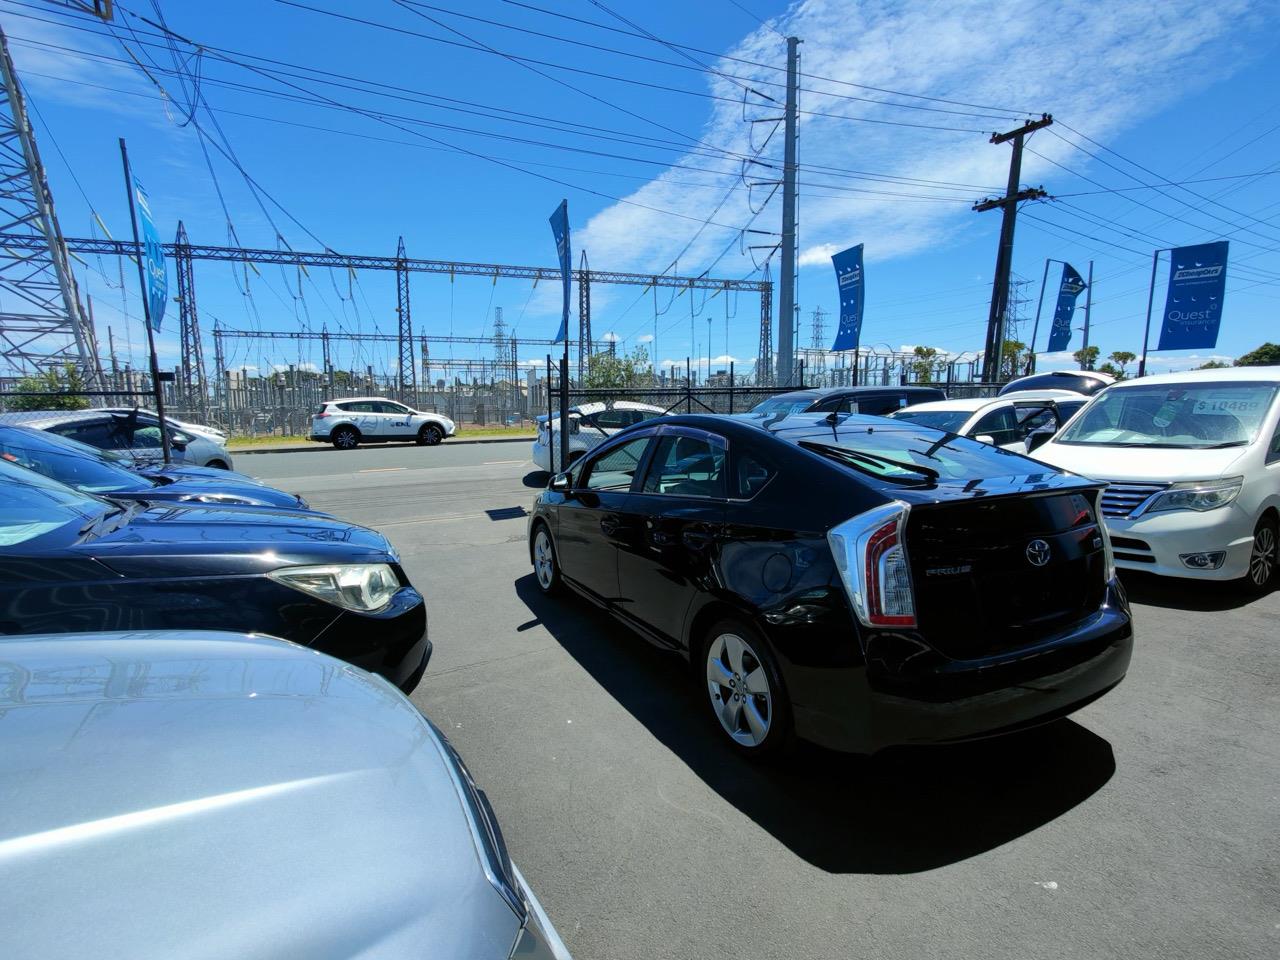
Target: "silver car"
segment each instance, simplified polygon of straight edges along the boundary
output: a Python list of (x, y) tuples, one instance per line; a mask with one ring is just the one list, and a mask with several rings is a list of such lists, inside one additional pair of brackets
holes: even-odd
[(0, 899), (5, 959), (326, 957), (569, 960), (569, 953), (509, 856), (488, 802), (447, 740), (390, 683), (320, 653), (272, 638), (198, 631), (0, 636)]
[[(0, 414), (0, 422), (46, 430), (102, 449), (123, 454), (139, 464), (163, 460), (162, 439), (158, 416), (145, 409), (132, 410), (119, 408), (70, 411), (50, 411), (14, 412)], [(219, 442), (208, 428), (184, 428), (166, 419), (171, 445), (171, 461), (176, 465), (233, 469), (233, 461), (223, 442)]]
[[(655, 405), (623, 400), (610, 403), (594, 402), (571, 406), (569, 410), (569, 448), (568, 461), (571, 465), (580, 456), (621, 430), (638, 423), (664, 415), (667, 410)], [(531, 459), (541, 471), (558, 472), (561, 468), (559, 412), (555, 412), (549, 423), (546, 413), (537, 417), (537, 436), (531, 448)]]

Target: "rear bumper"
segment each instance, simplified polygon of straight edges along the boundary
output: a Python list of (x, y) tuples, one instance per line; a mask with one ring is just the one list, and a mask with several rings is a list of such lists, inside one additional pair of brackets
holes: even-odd
[(432, 653), (425, 603), (420, 594), (412, 587), (404, 587), (397, 594), (388, 608), (376, 614), (363, 614), (345, 611), (311, 642), (311, 647), (383, 676), (402, 689), (425, 667)]
[(841, 704), (828, 703), (827, 709), (796, 706), (797, 733), (830, 748), (868, 754), (893, 745), (943, 743), (992, 736), (1044, 723), (1071, 713), (1108, 692), (1124, 678), (1132, 655), (1133, 631), (1127, 603), (1114, 583), (1109, 592), (1109, 603), (1087, 619), (1035, 646), (975, 661), (950, 660), (934, 653), (922, 653), (918, 640), (889, 636), (869, 640), (868, 661), (873, 665), (850, 671)]

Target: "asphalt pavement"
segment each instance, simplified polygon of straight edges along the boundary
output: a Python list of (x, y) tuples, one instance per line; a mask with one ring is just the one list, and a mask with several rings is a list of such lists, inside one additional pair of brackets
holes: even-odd
[(1021, 735), (959, 746), (900, 749), (862, 760), (808, 748), (778, 768), (756, 768), (722, 748), (681, 662), (571, 599), (546, 600), (535, 589), (525, 543), (526, 513), (541, 483), (522, 444), (449, 445), (246, 456), (238, 467), (307, 497), (314, 506), (384, 531), (401, 550), (407, 572), (428, 598), (435, 655), (413, 700), (449, 735), (494, 803), (514, 856), (578, 960), (681, 958), (1126, 958), (1273, 958), (1280, 950), (1280, 592), (1246, 604), (1229, 591), (1129, 577), (1139, 639), (1129, 675), (1117, 690), (1068, 719)]

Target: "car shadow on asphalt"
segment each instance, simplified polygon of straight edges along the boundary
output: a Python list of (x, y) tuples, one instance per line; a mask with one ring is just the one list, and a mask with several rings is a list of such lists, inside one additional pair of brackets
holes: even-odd
[(832, 873), (906, 874), (937, 868), (993, 849), (1056, 819), (1096, 793), (1116, 771), (1111, 743), (1069, 719), (1008, 736), (956, 745), (889, 749), (871, 758), (853, 757), (804, 744), (776, 765), (757, 765), (732, 754), (704, 710), (684, 659), (658, 649), (573, 595), (544, 597), (531, 574), (515, 582), (516, 593), (559, 644), (630, 713), (717, 793), (811, 865)]
[[(1278, 588), (1274, 585), (1266, 593), (1250, 595), (1238, 584), (1230, 582), (1194, 581), (1182, 578), (1164, 577), (1125, 569), (1120, 576), (1128, 598), (1133, 603), (1170, 609), (1205, 612), (1218, 612), (1238, 609), (1262, 599)], [(1279, 585), (1280, 578), (1272, 578)]]

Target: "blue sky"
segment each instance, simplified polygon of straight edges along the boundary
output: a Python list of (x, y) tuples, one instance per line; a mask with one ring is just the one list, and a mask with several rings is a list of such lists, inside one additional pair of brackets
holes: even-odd
[[(653, 2), (626, 0), (423, 0), (236, 0), (215, 4), (159, 0), (169, 29), (212, 50), (174, 44), (186, 77), (173, 77), (173, 54), (143, 18), (158, 19), (152, 0), (127, 0), (112, 28), (38, 0), (0, 0), (0, 17), (23, 80), (65, 235), (128, 231), (116, 138), (124, 135), (164, 235), (183, 219), (193, 243), (226, 243), (229, 232), (215, 183), (244, 246), (277, 247), (277, 230), (293, 248), (392, 254), (401, 235), (411, 256), (551, 266), (555, 253), (546, 217), (567, 196), (576, 258), (583, 248), (596, 269), (678, 272), (755, 278), (779, 227), (780, 198), (743, 171), (743, 157), (779, 158), (782, 133), (773, 133), (786, 33), (803, 38), (800, 151), (800, 343), (809, 343), (812, 310), (824, 308), (829, 340), (838, 303), (830, 252), (865, 242), (867, 286), (863, 344), (974, 352), (982, 343), (1000, 217), (969, 206), (1005, 183), (1010, 148), (987, 143), (991, 131), (1017, 126), (1016, 117), (1051, 112), (1058, 122), (1031, 138), (1021, 180), (1061, 199), (1022, 207), (1013, 264), (1034, 304), (1046, 256), (1095, 272), (1092, 341), (1104, 351), (1140, 349), (1152, 248), (1222, 239), (1233, 241), (1223, 326), (1217, 350), (1154, 356), (1156, 368), (1183, 368), (1280, 338), (1280, 77), (1277, 3), (1021, 2), (974, 2), (855, 5), (844, 0)], [(395, 331), (395, 289), (391, 275), (265, 268), (247, 276), (225, 264), (196, 264), (196, 285), (206, 339), (215, 319), (232, 328)], [(594, 287), (593, 331), (654, 350), (659, 361), (696, 355), (748, 365), (757, 353), (759, 305), (751, 296), (682, 297)], [(558, 324), (559, 294), (551, 283), (413, 276), (414, 329), (425, 334), (487, 335), (496, 305), (522, 337), (551, 337)], [(91, 257), (77, 265), (81, 288), (92, 294), (102, 342), (110, 324), (120, 354), (145, 362), (132, 273), (121, 290), (116, 263)], [(319, 364), (319, 350), (240, 343), (228, 365)], [(367, 343), (334, 353), (338, 365), (390, 367), (388, 348)], [(211, 176), (187, 108), (197, 74), (203, 104), (196, 113), (216, 177)], [(177, 358), (172, 316), (159, 340), (163, 363)], [(261, 188), (257, 196), (217, 148), (232, 151)], [(131, 57), (140, 61), (171, 94), (167, 102)], [(487, 356), (484, 348), (453, 348), (455, 358)]]

